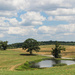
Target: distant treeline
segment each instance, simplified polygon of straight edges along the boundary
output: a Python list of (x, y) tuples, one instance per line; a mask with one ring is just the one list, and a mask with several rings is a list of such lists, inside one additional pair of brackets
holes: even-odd
[[(56, 41), (39, 41), (39, 45), (53, 45), (57, 42)], [(22, 43), (18, 43), (10, 44), (9, 43), (8, 48), (21, 48), (23, 44), (23, 41)], [(75, 45), (75, 42), (71, 41), (70, 42), (62, 41), (58, 41), (61, 45)]]
[(14, 44), (9, 44), (8, 47), (9, 49), (14, 48), (21, 48), (23, 44), (24, 43), (12, 43)]
[[(41, 40), (40, 45), (53, 45), (57, 42), (55, 41), (42, 41)], [(64, 41), (57, 41), (62, 45), (75, 45), (75, 42), (71, 41), (68, 42)]]

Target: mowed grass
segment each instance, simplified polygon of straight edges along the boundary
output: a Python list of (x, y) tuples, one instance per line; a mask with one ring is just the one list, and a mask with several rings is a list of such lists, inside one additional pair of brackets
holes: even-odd
[(37, 55), (34, 55), (30, 56), (32, 55), (28, 56), (30, 55), (25, 55), (25, 52), (20, 50), (18, 52), (18, 49), (14, 50), (12, 50), (0, 51), (0, 70), (8, 70), (14, 66), (22, 63), (22, 64), (27, 61), (31, 61), (41, 59), (45, 57)]
[(75, 75), (75, 65), (71, 65), (69, 66), (65, 66), (59, 67), (55, 67), (43, 69), (32, 70), (22, 71), (5, 71), (1, 70), (0, 73), (0, 75)]
[[(29, 54), (28, 53), (20, 48), (17, 49), (11, 49), (4, 51), (0, 51), (0, 75), (75, 75), (75, 65), (64, 66), (60, 67), (55, 67), (40, 69), (32, 70), (22, 71), (18, 71), (14, 70), (17, 66), (26, 62), (27, 61), (32, 61), (44, 58), (46, 58), (48, 57), (37, 55), (30, 56), (25, 54)], [(51, 50), (53, 49), (50, 49), (54, 47), (54, 45), (44, 45), (40, 46), (40, 49), (41, 47), (40, 52), (36, 53), (37, 52), (33, 52), (33, 54), (51, 54)], [(73, 56), (73, 52), (74, 54), (75, 52), (75, 47), (73, 46), (63, 46), (67, 49), (66, 50), (65, 52), (62, 52), (62, 55), (66, 57), (75, 57), (75, 54)]]

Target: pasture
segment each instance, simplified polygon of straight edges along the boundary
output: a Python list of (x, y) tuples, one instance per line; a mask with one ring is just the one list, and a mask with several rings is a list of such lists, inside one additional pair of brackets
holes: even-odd
[[(44, 58), (48, 58), (49, 57), (38, 55), (32, 55), (32, 56), (27, 54), (29, 53), (25, 51), (20, 48), (16, 49), (9, 49), (5, 51), (0, 51), (0, 75), (50, 75), (48, 74), (55, 75), (74, 75), (75, 73), (75, 65), (65, 66), (61, 67), (57, 67), (47, 68), (34, 70), (20, 71), (16, 71), (15, 68), (20, 65), (25, 63), (27, 61), (32, 61)], [(75, 46), (64, 46), (66, 49), (66, 51), (62, 52), (62, 56), (64, 57), (68, 57), (75, 58)], [(40, 52), (33, 52), (33, 54), (41, 54), (50, 55), (51, 53), (51, 48), (55, 47), (53, 46), (55, 45), (44, 45), (40, 46), (40, 49), (41, 47)]]
[[(61, 55), (63, 56), (61, 57), (66, 57), (75, 58), (75, 46), (64, 45), (60, 45), (62, 46), (67, 49), (65, 50), (67, 51), (62, 51)], [(41, 54), (50, 55), (52, 50), (53, 47), (54, 49), (54, 45), (42, 45), (41, 47), (40, 45), (40, 50), (39, 54)]]

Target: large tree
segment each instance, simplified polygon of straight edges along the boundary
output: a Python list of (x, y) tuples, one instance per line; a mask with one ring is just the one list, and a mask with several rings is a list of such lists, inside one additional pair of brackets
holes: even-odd
[(55, 48), (52, 48), (52, 55), (56, 58), (61, 58), (61, 52), (62, 50), (65, 51), (65, 48), (61, 46), (59, 46), (61, 45), (57, 42), (56, 41)]
[(7, 49), (7, 45), (8, 41), (0, 41), (0, 49), (2, 50), (6, 50)]
[(34, 39), (30, 38), (26, 40), (25, 40), (22, 47), (24, 50), (27, 50), (27, 52), (30, 52), (31, 55), (33, 50), (37, 52), (40, 50), (39, 45), (39, 43)]

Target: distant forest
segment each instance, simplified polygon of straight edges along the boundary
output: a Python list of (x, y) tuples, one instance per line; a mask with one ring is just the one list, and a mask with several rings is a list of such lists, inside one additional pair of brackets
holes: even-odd
[[(57, 42), (55, 41), (51, 41), (53, 40), (49, 41), (41, 41), (40, 40), (39, 45), (53, 45)], [(23, 44), (23, 41), (22, 43), (18, 43), (10, 44), (9, 43), (8, 48), (21, 48)], [(74, 47), (75, 43), (75, 42), (71, 41), (70, 42), (62, 41), (57, 41), (61, 44), (59, 45), (73, 45)]]

